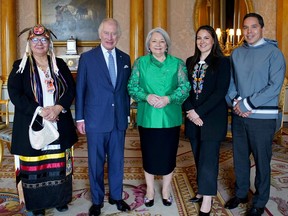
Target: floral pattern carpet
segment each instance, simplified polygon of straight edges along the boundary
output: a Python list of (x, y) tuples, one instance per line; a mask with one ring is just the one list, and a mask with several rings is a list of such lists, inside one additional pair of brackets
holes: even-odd
[[(126, 136), (125, 151), (124, 188), (123, 197), (131, 208), (131, 212), (121, 212), (117, 210), (116, 206), (108, 204), (108, 185), (101, 215), (110, 216), (170, 216), (189, 216), (198, 215), (200, 205), (191, 203), (187, 200), (193, 196), (197, 190), (195, 167), (190, 145), (188, 141), (182, 137), (180, 140), (177, 157), (177, 166), (175, 170), (171, 190), (174, 201), (171, 207), (167, 207), (162, 204), (161, 195), (161, 177), (156, 177), (155, 203), (153, 207), (149, 208), (145, 207), (143, 200), (146, 192), (146, 188), (142, 166), (141, 154), (138, 133), (136, 129), (129, 129)], [(73, 193), (73, 199), (69, 206), (69, 211), (60, 214), (56, 209), (50, 209), (46, 210), (46, 215), (88, 216), (88, 210), (91, 205), (88, 176), (86, 138), (82, 135), (74, 148), (74, 170)], [(271, 190), (270, 199), (266, 207), (264, 215), (288, 215), (288, 149), (278, 144), (273, 143), (273, 159), (271, 165), (272, 171), (270, 192)], [(218, 194), (214, 197), (211, 215), (223, 216), (230, 215), (244, 215), (249, 204), (242, 205), (232, 211), (228, 210), (223, 207), (226, 201), (233, 195), (234, 181), (232, 148), (231, 142), (227, 140), (221, 144), (220, 164), (218, 180)], [(27, 212), (24, 205), (20, 205), (15, 186), (14, 173), (14, 159), (5, 146), (4, 158), (0, 170), (0, 215), (6, 216), (14, 215), (18, 216), (27, 215), (32, 215), (31, 212)], [(252, 157), (251, 175), (251, 197), (254, 190), (253, 183), (255, 168)], [(107, 179), (107, 172), (105, 172), (105, 179)]]

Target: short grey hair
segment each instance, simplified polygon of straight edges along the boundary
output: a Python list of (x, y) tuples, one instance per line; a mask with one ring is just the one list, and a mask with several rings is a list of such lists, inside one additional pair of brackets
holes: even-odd
[(161, 34), (166, 42), (167, 46), (167, 53), (168, 51), (168, 50), (171, 45), (171, 41), (169, 36), (167, 32), (163, 29), (159, 27), (152, 29), (147, 35), (145, 45), (147, 51), (150, 52), (149, 46), (152, 35), (152, 34), (156, 32)]
[(122, 32), (121, 31), (120, 25), (118, 21), (116, 19), (112, 18), (105, 18), (105, 20), (104, 18), (99, 26), (98, 31), (99, 38), (103, 29), (104, 24), (107, 23), (111, 23), (115, 24), (115, 25), (117, 29), (117, 37), (120, 38)]

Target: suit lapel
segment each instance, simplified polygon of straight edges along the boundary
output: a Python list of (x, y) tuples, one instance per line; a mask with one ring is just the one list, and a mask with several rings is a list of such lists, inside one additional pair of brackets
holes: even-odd
[(95, 49), (95, 57), (94, 61), (98, 61), (100, 63), (96, 64), (100, 67), (101, 67), (101, 70), (106, 71), (109, 76), (108, 66), (107, 68), (107, 66), (104, 55), (100, 46), (100, 45), (96, 48)]
[[(114, 88), (112, 84), (109, 72), (109, 70), (106, 63), (104, 55), (100, 46), (99, 46), (95, 48), (95, 61), (97, 61), (97, 68), (98, 66), (100, 70), (105, 72), (105, 75), (109, 81), (109, 84), (110, 82), (112, 88)], [(123, 65), (123, 61), (121, 53), (116, 47), (115, 49), (117, 66), (117, 72), (116, 85), (115, 89), (120, 86), (118, 83), (121, 83), (123, 79), (123, 72), (122, 70), (124, 66)]]
[(122, 56), (118, 49), (116, 47), (115, 51), (116, 51), (117, 67), (117, 74), (116, 85), (115, 89), (116, 88), (120, 86), (118, 83), (121, 83), (123, 79), (123, 70), (122, 72), (123, 66), (123, 61)]
[(107, 64), (105, 60), (104, 53), (103, 54), (100, 44), (99, 46), (95, 48), (95, 59), (92, 60), (97, 62), (96, 64), (99, 69), (100, 72), (101, 70), (103, 74), (104, 72), (104, 75), (107, 79), (108, 81), (111, 85), (113, 87), (110, 76), (108, 66), (107, 68)]

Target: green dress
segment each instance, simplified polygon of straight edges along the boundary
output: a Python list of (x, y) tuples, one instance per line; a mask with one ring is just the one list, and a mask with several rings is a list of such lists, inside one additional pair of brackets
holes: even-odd
[[(187, 70), (184, 62), (180, 59), (168, 54), (164, 62), (160, 62), (154, 58), (150, 53), (135, 60), (132, 70), (132, 73), (128, 83), (128, 90), (131, 97), (138, 103), (137, 116), (137, 125), (147, 128), (169, 128), (182, 125), (182, 111), (181, 106), (185, 99), (188, 97), (191, 87), (187, 77)], [(148, 94), (155, 94), (161, 96), (168, 96), (170, 103), (166, 106), (162, 108), (155, 108), (146, 101)]]

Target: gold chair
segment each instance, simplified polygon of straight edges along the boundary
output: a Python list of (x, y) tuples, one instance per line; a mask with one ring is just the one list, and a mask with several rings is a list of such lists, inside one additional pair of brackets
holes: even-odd
[[(281, 91), (279, 97), (279, 101), (278, 105), (279, 111), (279, 115), (276, 126), (276, 131), (274, 137), (274, 138), (277, 142), (279, 144), (285, 145), (283, 138), (283, 130), (286, 130), (287, 132), (287, 128), (285, 129), (283, 125), (283, 119), (285, 114), (288, 114), (284, 111), (285, 107), (285, 105), (286, 91), (288, 87), (287, 85), (288, 81), (286, 77), (285, 77)], [(285, 147), (287, 147), (286, 145)]]
[(137, 124), (136, 120), (137, 112), (137, 102), (133, 101), (130, 105), (130, 129), (134, 129)]
[(9, 122), (9, 107), (8, 109), (9, 100), (0, 100), (0, 107), (1, 105), (0, 112), (0, 152), (0, 165), (1, 165), (3, 157), (4, 151), (4, 146), (6, 143), (6, 145), (10, 152), (11, 140), (12, 130), (12, 126)]
[(9, 99), (7, 100), (2, 100), (2, 86), (3, 82), (4, 81), (0, 80), (0, 165), (1, 167), (4, 151), (4, 147), (5, 143), (10, 152), (12, 129), (12, 124), (9, 123), (9, 106), (8, 108), (9, 103)]
[(226, 137), (228, 140), (232, 139), (232, 131), (231, 127), (232, 121), (232, 112), (231, 108), (228, 108), (228, 119), (227, 132)]

